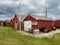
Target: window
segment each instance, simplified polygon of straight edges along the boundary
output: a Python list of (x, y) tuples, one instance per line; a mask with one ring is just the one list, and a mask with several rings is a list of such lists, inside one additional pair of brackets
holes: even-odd
[(37, 25), (37, 22), (32, 22), (32, 25)]
[(16, 22), (16, 25), (18, 25), (18, 22)]

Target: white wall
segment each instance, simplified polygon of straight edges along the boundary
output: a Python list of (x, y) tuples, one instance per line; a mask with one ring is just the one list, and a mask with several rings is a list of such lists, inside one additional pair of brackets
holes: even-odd
[(30, 21), (24, 21), (24, 29), (25, 31), (29, 31), (32, 27), (32, 22)]

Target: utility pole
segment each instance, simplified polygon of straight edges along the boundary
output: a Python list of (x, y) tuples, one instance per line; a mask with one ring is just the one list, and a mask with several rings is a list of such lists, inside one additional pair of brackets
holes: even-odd
[[(21, 15), (19, 14), (20, 26), (20, 34), (21, 32)], [(19, 10), (21, 10), (21, 3), (19, 1)]]
[(47, 18), (47, 0), (45, 2), (45, 15)]

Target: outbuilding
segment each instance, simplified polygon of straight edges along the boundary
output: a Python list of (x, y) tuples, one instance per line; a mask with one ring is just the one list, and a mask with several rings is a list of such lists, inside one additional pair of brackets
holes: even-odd
[(20, 20), (17, 14), (16, 14), (12, 20), (12, 25), (14, 29), (20, 30)]
[(41, 31), (42, 28), (44, 32), (45, 31), (48, 32), (46, 31), (51, 31), (53, 27), (53, 22), (52, 18), (50, 18), (43, 16), (38, 16), (32, 15), (28, 15), (24, 20), (24, 30), (27, 31), (31, 30), (32, 29), (39, 29)]
[(20, 30), (20, 16), (16, 14), (10, 19), (8, 18), (9, 19), (0, 20), (0, 26), (4, 26), (11, 27), (17, 30)]
[(60, 20), (54, 20), (54, 27), (59, 28), (60, 28)]

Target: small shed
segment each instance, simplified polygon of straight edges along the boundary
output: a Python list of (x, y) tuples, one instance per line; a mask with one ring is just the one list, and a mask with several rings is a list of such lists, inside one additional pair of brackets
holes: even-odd
[(50, 18), (43, 16), (38, 16), (32, 15), (28, 15), (24, 20), (24, 30), (27, 31), (33, 29), (39, 29), (44, 28), (50, 30), (52, 30), (53, 26), (53, 22), (52, 18)]
[(4, 18), (4, 21), (3, 19), (1, 20), (0, 18), (0, 26), (4, 26), (11, 27), (15, 29), (20, 30), (20, 16), (16, 14), (11, 18), (7, 18), (9, 19)]
[(29, 15), (24, 19), (24, 30), (27, 31), (32, 29), (33, 28), (37, 28), (37, 20), (33, 17)]
[(13, 17), (12, 24), (14, 29), (20, 30), (20, 20), (17, 14), (15, 14), (14, 19)]
[(12, 19), (10, 20), (6, 20), (6, 26), (9, 27), (13, 27), (12, 23)]

